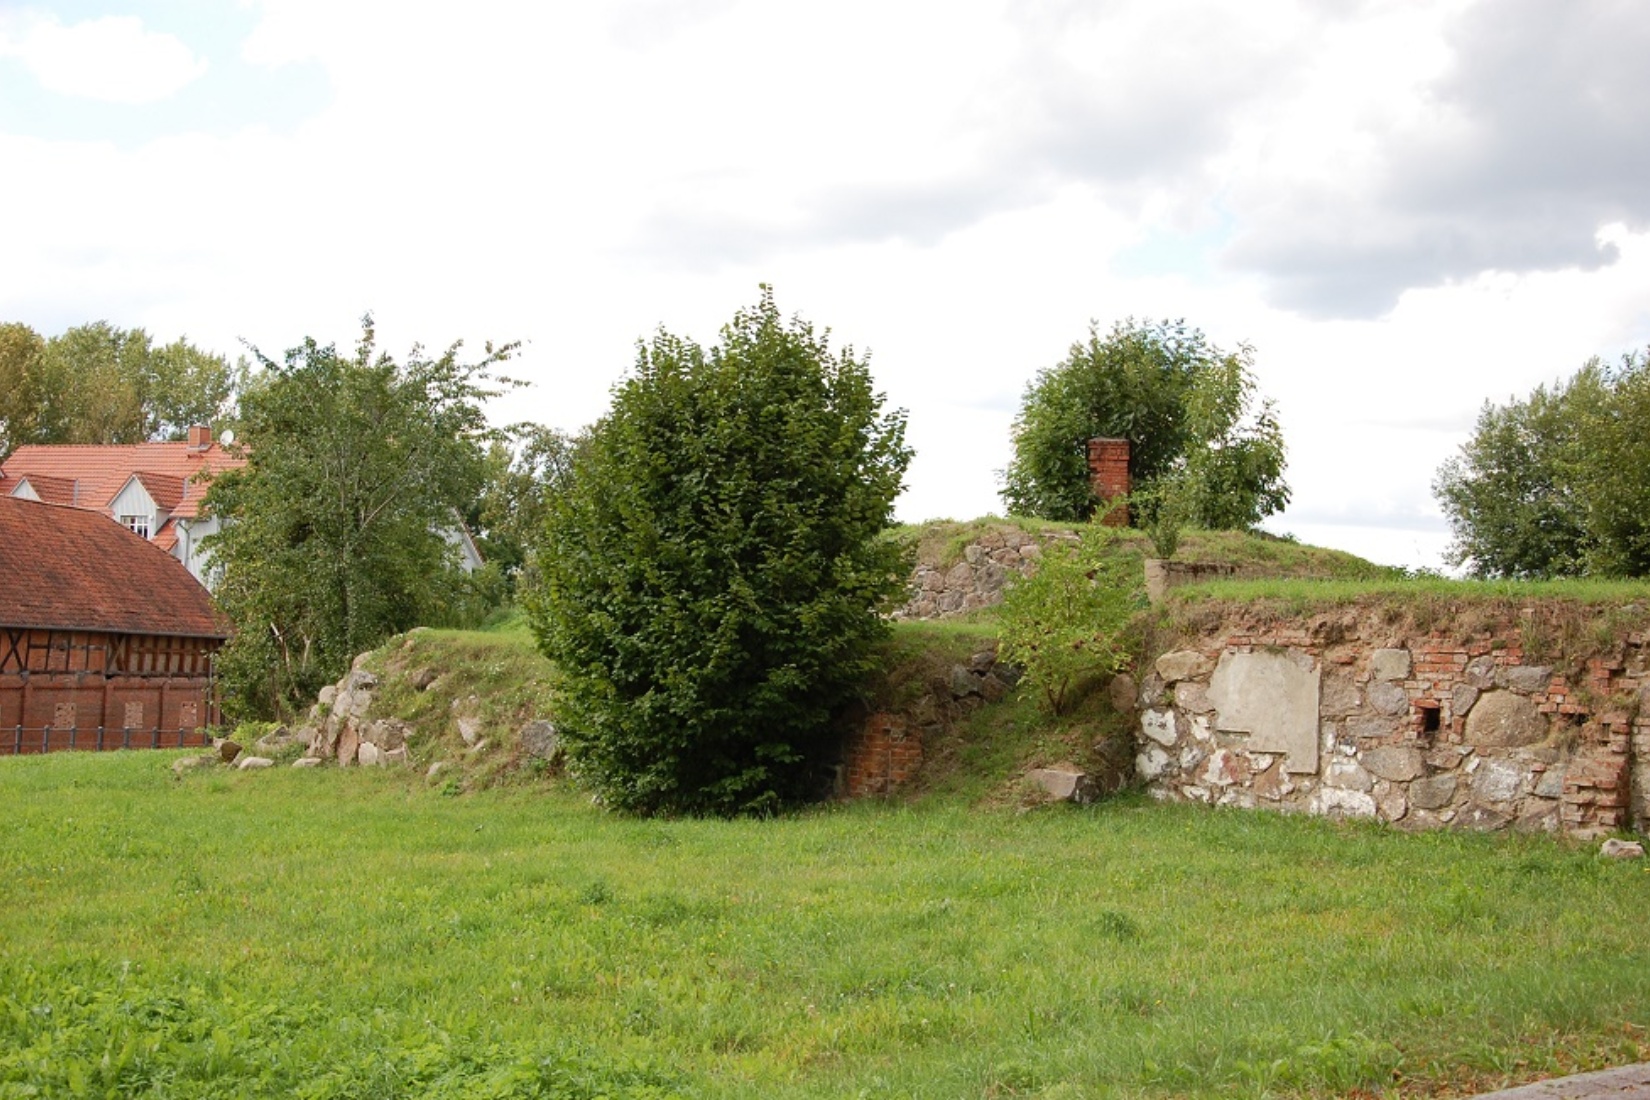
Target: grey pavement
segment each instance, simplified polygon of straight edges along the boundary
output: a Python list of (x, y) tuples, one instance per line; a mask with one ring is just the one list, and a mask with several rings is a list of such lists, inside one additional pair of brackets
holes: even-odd
[(1650, 1062), (1607, 1070), (1555, 1079), (1481, 1095), (1474, 1100), (1629, 1100), (1650, 1099)]

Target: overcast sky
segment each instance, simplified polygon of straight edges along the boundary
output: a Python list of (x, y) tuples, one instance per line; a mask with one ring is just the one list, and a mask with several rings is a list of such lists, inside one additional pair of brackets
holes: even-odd
[(1438, 566), (1449, 535), (1429, 489), (1436, 468), (1464, 442), (1479, 408), (1650, 342), (1650, 17), (1640, 0), (979, 2), (659, 0), (555, 3), (162, 0), (40, 4), (0, 0), (0, 208), (7, 212), (0, 315), (51, 334), (98, 318), (233, 354), (244, 340), (275, 356), (307, 335), (349, 346), (370, 309), (386, 349), (525, 340), (515, 372), (533, 385), (495, 414), (574, 430), (601, 415), (639, 340), (661, 326), (704, 343), (768, 281), (781, 305), (864, 351), (891, 404), (907, 409), (915, 457), (900, 518), (972, 517), (996, 510), (1013, 417), (1026, 383), (1098, 322), (1182, 316), (1221, 346), (1253, 345), (1261, 389), (1276, 400), (1289, 446), (1293, 506), (1267, 526), (1388, 563)]

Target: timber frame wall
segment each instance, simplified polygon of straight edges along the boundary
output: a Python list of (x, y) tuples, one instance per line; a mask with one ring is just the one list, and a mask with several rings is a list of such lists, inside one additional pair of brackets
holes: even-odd
[(36, 628), (0, 627), (0, 755), (78, 748), (169, 747), (203, 744), (204, 727), (217, 723), (213, 659), (220, 639)]

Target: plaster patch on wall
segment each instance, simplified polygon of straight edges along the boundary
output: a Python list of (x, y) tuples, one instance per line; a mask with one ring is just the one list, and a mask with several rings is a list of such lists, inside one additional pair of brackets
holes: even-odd
[(1217, 730), (1250, 734), (1248, 749), (1253, 752), (1277, 752), (1285, 754), (1285, 770), (1299, 775), (1318, 772), (1318, 722), (1320, 675), (1317, 664), (1308, 657), (1286, 652), (1261, 651), (1244, 653), (1224, 652), (1211, 678), (1208, 697), (1217, 709)]

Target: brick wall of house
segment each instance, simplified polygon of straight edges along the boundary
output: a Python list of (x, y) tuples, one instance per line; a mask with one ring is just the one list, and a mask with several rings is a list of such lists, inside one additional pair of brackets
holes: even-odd
[(6, 628), (0, 631), (0, 755), (62, 750), (199, 745), (206, 739), (202, 728), (216, 721), (211, 671), (216, 639)]
[(37, 673), (26, 676), (0, 676), (0, 755), (71, 749), (174, 747), (206, 743), (203, 727), (218, 717), (211, 706), (210, 681), (198, 678), (117, 679), (90, 673)]

